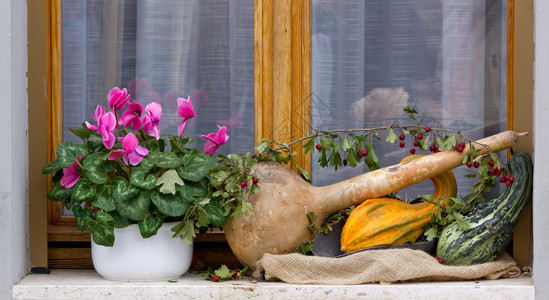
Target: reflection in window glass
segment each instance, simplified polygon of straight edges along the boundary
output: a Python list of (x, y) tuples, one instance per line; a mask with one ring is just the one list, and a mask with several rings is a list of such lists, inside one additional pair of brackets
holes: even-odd
[(106, 107), (108, 91), (115, 86), (128, 89), (134, 99), (144, 105), (153, 101), (162, 104), (163, 110), (160, 126), (161, 133), (176, 134), (179, 120), (176, 113), (177, 98), (191, 96), (195, 111), (195, 118), (190, 121), (185, 133), (196, 139), (196, 147), (202, 147), (206, 140), (199, 135), (217, 131), (217, 125), (229, 126), (230, 141), (218, 151), (225, 153), (244, 153), (253, 148), (254, 109), (253, 100), (253, 0), (219, 0), (209, 1), (189, 0), (179, 1), (163, 0), (89, 1), (68, 0), (63, 2), (63, 80), (65, 140), (79, 139), (71, 134), (68, 128), (80, 127), (84, 120), (93, 120), (93, 113), (98, 103)]
[(93, 114), (98, 104), (107, 107), (107, 94), (112, 87), (127, 88), (133, 99), (144, 106), (153, 101), (162, 104), (163, 110), (159, 125), (161, 133), (177, 134), (177, 125), (181, 119), (177, 115), (177, 98), (191, 96), (196, 116), (189, 121), (185, 134), (196, 140), (195, 147), (202, 147), (206, 141), (200, 135), (218, 131), (217, 125), (224, 125), (228, 127), (229, 142), (219, 149), (219, 153), (245, 153), (253, 149), (254, 137), (253, 67), (254, 61), (253, 28), (254, 5), (252, 0), (212, 0), (208, 1), (190, 0), (136, 0), (114, 1), (92, 0), (64, 0), (63, 5), (63, 81), (64, 141), (82, 142), (68, 128), (80, 128), (85, 120), (93, 121)]
[[(449, 1), (431, 0), (312, 0), (312, 128), (326, 130), (340, 128), (366, 128), (395, 123), (403, 125), (415, 124), (403, 112), (403, 107), (410, 105), (426, 115), (423, 125), (461, 130), (468, 138), (478, 139), (505, 130), (506, 22), (506, 0), (453, 0)], [(368, 167), (344, 168), (336, 172), (322, 168), (313, 163), (313, 185), (325, 185), (366, 172)], [(393, 165), (408, 154), (413, 142), (409, 137), (405, 148), (380, 142), (375, 146), (382, 165)], [(413, 199), (419, 194), (431, 193), (433, 185), (425, 183), (404, 191), (408, 199)], [(459, 189), (458, 194), (468, 194), (471, 182), (455, 170)]]

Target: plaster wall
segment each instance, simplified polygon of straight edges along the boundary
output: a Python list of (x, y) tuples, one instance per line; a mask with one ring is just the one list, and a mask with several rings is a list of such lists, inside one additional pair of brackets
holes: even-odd
[(1, 5), (0, 14), (0, 195), (0, 299), (10, 299), (12, 285), (17, 282), (27, 274), (29, 265), (28, 257), (28, 147), (27, 130), (28, 126), (27, 107), (27, 32), (26, 1), (16, 0), (0, 0)]
[(535, 285), (536, 299), (547, 299), (549, 294), (549, 260), (546, 259), (549, 247), (549, 216), (549, 202), (547, 198), (549, 191), (549, 178), (546, 173), (549, 167), (549, 45), (549, 1), (545, 0), (536, 0), (534, 8), (535, 19), (534, 30), (535, 51), (534, 74), (534, 175), (533, 205), (534, 241), (533, 266), (533, 277)]

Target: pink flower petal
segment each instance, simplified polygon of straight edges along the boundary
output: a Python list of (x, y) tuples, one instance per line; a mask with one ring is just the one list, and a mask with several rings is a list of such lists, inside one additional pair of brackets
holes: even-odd
[(139, 155), (136, 151), (129, 153), (126, 157), (130, 164), (134, 166), (138, 165), (143, 159), (143, 156)]
[(206, 142), (203, 148), (203, 150), (206, 154), (211, 155), (216, 152), (216, 151), (219, 147), (219, 145), (214, 142), (210, 141)]
[(178, 98), (177, 100), (178, 106), (177, 110), (178, 116), (188, 120), (194, 117), (194, 109), (191, 101), (191, 97), (190, 96), (186, 99), (182, 98)]
[(183, 135), (187, 125), (188, 121), (186, 118), (185, 120), (181, 121), (178, 125), (178, 131), (177, 129), (178, 135), (180, 138)]
[(135, 149), (135, 152), (144, 157), (149, 154), (149, 150), (144, 147), (143, 147), (139, 145), (137, 145)]
[(134, 150), (138, 144), (138, 140), (134, 134), (130, 132), (130, 133), (127, 134), (122, 142), (122, 147), (124, 148), (125, 152), (125, 153), (129, 153), (134, 151)]
[(115, 150), (109, 155), (108, 160), (115, 160), (123, 156), (124, 155), (124, 151), (120, 149), (119, 150)]

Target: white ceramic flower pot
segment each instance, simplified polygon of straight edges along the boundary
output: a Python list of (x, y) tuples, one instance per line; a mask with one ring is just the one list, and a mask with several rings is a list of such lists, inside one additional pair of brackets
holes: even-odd
[(124, 228), (119, 229), (115, 228), (115, 241), (113, 247), (107, 247), (95, 244), (92, 238), (92, 259), (94, 267), (98, 273), (106, 279), (120, 281), (156, 281), (177, 279), (187, 271), (191, 263), (193, 251), (193, 245), (188, 245), (178, 238), (172, 238), (173, 233), (169, 230), (178, 223), (165, 223), (158, 231), (157, 235), (144, 239), (140, 235), (138, 225), (134, 224)]

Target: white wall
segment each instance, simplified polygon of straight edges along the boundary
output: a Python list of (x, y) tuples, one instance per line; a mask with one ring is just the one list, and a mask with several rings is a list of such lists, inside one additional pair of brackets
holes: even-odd
[(534, 8), (535, 20), (534, 30), (535, 50), (534, 77), (535, 82), (534, 93), (534, 177), (533, 204), (534, 242), (533, 265), (533, 275), (537, 299), (549, 299), (549, 261), (548, 257), (549, 251), (549, 178), (546, 174), (549, 170), (549, 58), (549, 0), (535, 0)]
[(18, 0), (0, 0), (0, 137), (0, 299), (11, 299), (11, 285), (18, 281), (27, 273), (29, 265), (28, 252), (28, 179), (27, 104), (27, 24), (26, 1)]

